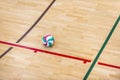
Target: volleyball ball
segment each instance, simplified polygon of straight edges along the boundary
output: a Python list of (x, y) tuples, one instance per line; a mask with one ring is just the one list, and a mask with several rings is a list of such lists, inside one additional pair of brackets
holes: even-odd
[(48, 35), (44, 35), (42, 38), (42, 42), (45, 47), (52, 47), (54, 44), (54, 37), (50, 34), (46, 34)]

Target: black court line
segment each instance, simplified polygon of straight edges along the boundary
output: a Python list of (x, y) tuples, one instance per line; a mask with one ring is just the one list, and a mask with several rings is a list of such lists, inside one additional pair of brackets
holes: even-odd
[[(18, 43), (31, 31), (36, 25), (43, 17), (53, 4), (56, 0), (53, 0), (50, 4), (41, 15), (34, 23), (22, 36), (15, 42)], [(14, 48), (12, 47), (11, 47), (7, 49), (4, 53), (0, 55), (0, 59), (4, 56), (10, 51)]]

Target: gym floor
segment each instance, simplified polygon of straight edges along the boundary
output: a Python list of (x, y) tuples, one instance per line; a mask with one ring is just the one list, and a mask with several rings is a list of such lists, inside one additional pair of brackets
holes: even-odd
[[(0, 80), (83, 80), (91, 65), (101, 48), (109, 33), (116, 22), (118, 20), (116, 27), (104, 49), (97, 61), (91, 72), (88, 76), (87, 80), (120, 80), (120, 0), (0, 0)], [(53, 47), (47, 48), (42, 45), (41, 37), (46, 34), (52, 34), (55, 39), (55, 43)]]

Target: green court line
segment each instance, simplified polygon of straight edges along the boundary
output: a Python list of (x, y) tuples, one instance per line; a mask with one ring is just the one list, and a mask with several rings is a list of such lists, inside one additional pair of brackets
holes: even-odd
[(93, 68), (98, 60), (98, 59), (102, 53), (108, 42), (114, 31), (119, 22), (120, 18), (120, 14), (113, 26), (107, 37), (104, 42), (101, 48), (93, 61), (90, 67), (84, 77), (83, 80), (87, 80), (87, 79), (89, 76)]

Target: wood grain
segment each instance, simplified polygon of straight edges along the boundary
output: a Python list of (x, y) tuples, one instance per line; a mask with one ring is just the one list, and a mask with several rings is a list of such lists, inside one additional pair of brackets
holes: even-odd
[[(105, 39), (113, 25), (115, 21), (120, 14), (120, 0), (65, 0), (56, 0), (56, 1), (47, 13), (43, 18), (29, 34), (18, 44), (27, 46), (32, 47), (65, 54), (65, 55), (69, 55), (87, 59), (92, 60), (94, 59), (103, 43)], [(33, 51), (15, 47), (15, 48), (2, 58), (0, 60), (0, 80), (82, 80), (84, 76), (91, 64), (91, 63), (84, 64), (83, 62), (71, 59), (45, 54), (41, 52), (34, 53)], [(0, 40), (6, 41), (10, 42), (15, 43), (20, 36), (30, 27), (51, 2), (53, 0), (4, 0), (0, 0)], [(120, 22), (107, 45), (105, 49), (100, 57), (99, 62), (102, 62), (118, 66), (120, 66), (120, 36), (119, 38), (120, 30)], [(95, 67), (87, 80), (120, 80), (120, 69), (116, 69), (100, 65), (95, 65)], [(51, 48), (46, 48), (42, 45), (41, 38), (43, 35), (48, 33), (52, 34), (55, 38), (55, 45)], [(0, 44), (0, 54), (1, 54), (10, 47), (6, 45)]]

